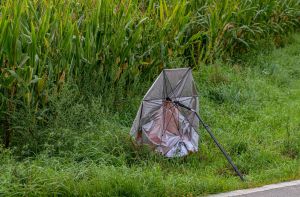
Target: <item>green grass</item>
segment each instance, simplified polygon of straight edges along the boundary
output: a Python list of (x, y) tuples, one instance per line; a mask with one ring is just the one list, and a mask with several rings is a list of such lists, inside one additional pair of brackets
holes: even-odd
[(195, 196), (221, 192), (300, 178), (300, 42), (300, 35), (296, 34), (288, 46), (270, 51), (258, 52), (243, 58), (243, 64), (226, 65), (217, 61), (212, 66), (200, 65), (200, 71), (194, 72), (201, 97), (200, 102), (202, 116), (212, 128), (216, 136), (231, 156), (245, 177), (247, 181), (241, 182), (207, 134), (201, 128), (201, 143), (199, 152), (184, 158), (167, 159), (150, 151), (146, 147), (138, 149), (132, 145), (129, 135), (130, 126), (140, 101), (143, 93), (123, 102), (128, 102), (127, 110), (117, 113), (113, 113), (103, 106), (106, 100), (94, 98), (87, 103), (78, 96), (78, 90), (72, 86), (65, 86), (60, 95), (49, 98), (57, 115), (49, 120), (49, 126), (38, 131), (43, 142), (36, 143), (30, 138), (26, 139), (16, 149), (0, 149), (0, 195), (7, 196), (44, 196), (48, 195), (65, 196), (87, 195), (97, 196)]

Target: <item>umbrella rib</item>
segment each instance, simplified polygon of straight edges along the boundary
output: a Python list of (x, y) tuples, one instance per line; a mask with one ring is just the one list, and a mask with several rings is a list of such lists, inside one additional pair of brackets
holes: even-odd
[[(181, 80), (176, 87), (176, 89), (179, 85), (180, 84), (184, 81), (182, 80), (185, 79), (185, 78), (188, 74), (190, 70), (191, 69), (188, 69), (184, 76)], [(183, 88), (182, 90), (179, 94), (179, 98), (183, 97), (182, 96)], [(184, 83), (184, 85), (185, 85), (185, 84)]]
[[(171, 84), (165, 72), (165, 70), (163, 70), (164, 84), (162, 96), (164, 98), (156, 98), (150, 99), (146, 99), (143, 101), (153, 100), (157, 100), (166, 99), (168, 95), (167, 94), (166, 90), (165, 90), (167, 85), (166, 84), (167, 81), (170, 86), (172, 95), (175, 95), (175, 92), (178, 87), (183, 81), (183, 79), (190, 73), (188, 72), (192, 69), (189, 68), (186, 72), (182, 78), (176, 85), (174, 89), (173, 89)], [(176, 96), (172, 97), (176, 100), (181, 97), (182, 93), (182, 90), (179, 97), (174, 97)], [(193, 95), (190, 97), (198, 97), (198, 95)]]
[[(183, 81), (183, 80), (188, 74), (190, 70), (191, 69), (188, 69), (182, 78), (177, 84), (174, 89), (176, 90), (178, 87)], [(179, 93), (180, 96), (178, 98), (182, 97), (181, 96), (182, 90), (180, 94)], [(175, 96), (175, 98), (176, 98), (176, 97)]]
[[(165, 73), (164, 71), (165, 77), (167, 80), (169, 84), (171, 89), (171, 92), (174, 96), (174, 91), (170, 82), (168, 78)], [(169, 96), (170, 95), (166, 95), (166, 97), (165, 98)], [(168, 93), (167, 92), (167, 94), (168, 94)]]
[[(176, 106), (172, 103), (172, 106), (166, 109), (169, 110), (174, 107)], [(170, 117), (168, 122), (166, 126), (166, 128), (169, 126), (170, 120), (172, 117)], [(165, 109), (165, 108), (164, 107), (164, 109)], [(172, 114), (173, 116), (173, 113)], [(165, 120), (165, 119), (164, 118), (164, 120)], [(176, 126), (177, 126), (177, 125), (176, 124)], [(165, 128), (165, 130), (166, 130), (166, 129)]]
[[(162, 138), (164, 134), (165, 130), (164, 126), (165, 128), (165, 117), (164, 119), (165, 115), (165, 109), (162, 104), (163, 110), (163, 126), (161, 134), (160, 143), (160, 148), (162, 143)], [(163, 69), (162, 73), (163, 71), (163, 80), (164, 78), (163, 83), (163, 90), (162, 94), (164, 95), (161, 95), (165, 98), (166, 97), (165, 92), (165, 86), (166, 88), (165, 79), (165, 72)]]
[(167, 89), (166, 84), (166, 74), (164, 69), (163, 71), (163, 78), (164, 76), (163, 80), (164, 78), (163, 83), (163, 97), (165, 100), (167, 96), (166, 89)]
[[(194, 99), (194, 97), (188, 97), (186, 99), (180, 100), (180, 102), (186, 101), (191, 99)], [(183, 96), (182, 98), (184, 98)], [(179, 97), (178, 97), (179, 98)], [(178, 102), (179, 102), (179, 101)]]
[[(158, 100), (162, 100), (165, 98), (155, 98), (151, 99), (146, 99), (142, 101), (151, 101)], [(193, 95), (191, 96), (186, 96), (190, 98), (193, 97), (200, 97), (197, 95)], [(171, 97), (174, 98), (182, 98), (180, 97)]]
[[(197, 128), (195, 128), (193, 123), (188, 120), (190, 119), (186, 118), (186, 121), (188, 121), (191, 127), (196, 131), (198, 131)], [(179, 109), (180, 107), (179, 108), (178, 106), (178, 110), (183, 114), (182, 110)], [(195, 116), (195, 114), (193, 117), (194, 120)]]
[[(195, 118), (195, 114), (193, 115), (193, 119), (191, 122), (187, 117), (186, 120), (190, 123), (191, 127), (194, 127), (192, 128), (196, 131), (198, 130), (195, 128), (193, 123), (194, 123)], [(182, 114), (184, 114), (183, 111), (182, 111), (178, 108), (181, 106), (177, 107), (178, 111)], [(190, 107), (190, 104), (187, 105)], [(185, 116), (184, 115), (184, 117), (185, 117)]]
[(176, 106), (172, 103), (172, 106), (168, 108), (163, 107), (163, 130), (161, 136), (160, 145), (161, 147), (162, 142), (162, 138), (166, 131), (166, 128), (169, 126), (170, 120), (172, 117), (170, 117), (168, 121), (166, 122), (168, 122), (165, 128), (165, 120), (166, 110), (170, 110), (172, 108)]
[[(175, 126), (176, 124), (177, 129), (181, 136), (182, 138), (182, 135), (179, 129), (179, 114), (178, 115), (178, 120), (177, 118), (178, 121), (176, 121), (176, 119), (174, 115), (175, 111), (174, 114), (172, 111), (172, 115), (175, 120)], [(174, 107), (177, 109), (179, 108), (177, 107), (176, 106), (172, 101), (172, 107), (168, 108), (170, 109)], [(176, 123), (177, 122), (177, 125)]]
[[(143, 100), (146, 102), (154, 104), (161, 105), (161, 103), (157, 103), (152, 100)], [(162, 99), (157, 99), (157, 101), (160, 100)]]

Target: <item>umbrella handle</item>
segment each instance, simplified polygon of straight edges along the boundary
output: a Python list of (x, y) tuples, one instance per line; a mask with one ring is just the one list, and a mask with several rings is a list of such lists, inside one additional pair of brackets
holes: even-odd
[(175, 104), (179, 106), (187, 109), (195, 113), (200, 122), (204, 127), (217, 146), (223, 154), (227, 160), (233, 168), (234, 170), (238, 175), (242, 181), (245, 181), (244, 177), (242, 175), (235, 164), (234, 164), (232, 160), (228, 154), (225, 150), (217, 140), (215, 136), (213, 134), (209, 126), (206, 124), (205, 123), (194, 109), (192, 109), (189, 107), (177, 101), (174, 101)]

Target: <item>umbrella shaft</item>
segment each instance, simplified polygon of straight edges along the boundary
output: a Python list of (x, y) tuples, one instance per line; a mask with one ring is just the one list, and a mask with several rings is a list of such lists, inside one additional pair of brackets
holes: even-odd
[(217, 146), (226, 158), (231, 165), (242, 181), (244, 181), (244, 178), (236, 166), (233, 162), (232, 160), (225, 150), (217, 140), (211, 131), (209, 126), (205, 124), (198, 114), (198, 113), (195, 112), (196, 115), (201, 123), (209, 134)]
[(233, 168), (234, 170), (238, 175), (243, 182), (244, 180), (244, 178), (236, 166), (233, 162), (232, 160), (225, 150), (217, 140), (213, 134), (209, 126), (205, 124), (205, 123), (201, 118), (196, 111), (185, 105), (177, 101), (174, 101), (175, 104), (182, 107), (194, 112), (199, 120), (201, 124), (202, 124), (213, 140), (217, 146), (226, 158), (230, 164)]

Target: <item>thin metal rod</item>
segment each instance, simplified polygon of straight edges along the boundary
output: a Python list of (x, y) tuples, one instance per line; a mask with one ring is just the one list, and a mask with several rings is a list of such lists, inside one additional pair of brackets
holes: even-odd
[(200, 122), (204, 127), (217, 146), (223, 154), (227, 160), (233, 168), (242, 181), (245, 181), (244, 177), (242, 175), (235, 164), (233, 162), (231, 158), (225, 150), (217, 140), (215, 136), (213, 134), (210, 128), (201, 118), (196, 111), (185, 105), (177, 101), (174, 101), (174, 103), (195, 113)]

